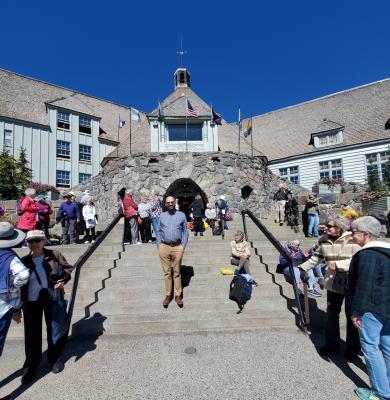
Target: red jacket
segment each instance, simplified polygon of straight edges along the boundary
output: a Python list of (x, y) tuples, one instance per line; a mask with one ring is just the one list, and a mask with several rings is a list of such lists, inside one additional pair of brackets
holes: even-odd
[(138, 206), (137, 205), (134, 201), (131, 195), (127, 194), (126, 194), (123, 199), (122, 204), (123, 202), (123, 211), (126, 218), (130, 218), (136, 215), (137, 215)]
[(37, 209), (36, 203), (29, 197), (26, 196), (22, 201), (21, 206), (24, 211), (22, 215), (19, 218), (18, 224), (17, 228), (25, 230), (34, 230), (36, 225)]

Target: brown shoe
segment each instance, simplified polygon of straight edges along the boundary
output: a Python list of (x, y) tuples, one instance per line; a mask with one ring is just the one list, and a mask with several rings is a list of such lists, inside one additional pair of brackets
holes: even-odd
[(183, 301), (181, 297), (182, 296), (175, 296), (175, 300), (177, 304), (180, 307), (178, 308), (183, 308)]
[(167, 295), (163, 301), (163, 306), (164, 308), (168, 308), (168, 306), (172, 300), (173, 298), (173, 296), (169, 296)]

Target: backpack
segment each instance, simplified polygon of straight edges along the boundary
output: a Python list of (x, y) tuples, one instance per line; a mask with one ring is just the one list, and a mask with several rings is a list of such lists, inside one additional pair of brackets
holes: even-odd
[(213, 229), (212, 227), (212, 233), (214, 236), (218, 236), (222, 234), (221, 228), (217, 225), (214, 225)]
[(23, 210), (22, 204), (23, 198), (21, 198), (17, 200), (16, 206), (15, 210), (17, 215), (20, 216), (24, 213), (24, 208)]
[(240, 308), (244, 306), (248, 300), (250, 300), (252, 292), (252, 285), (243, 277), (239, 275), (235, 275), (233, 279), (230, 284), (229, 299), (236, 302)]

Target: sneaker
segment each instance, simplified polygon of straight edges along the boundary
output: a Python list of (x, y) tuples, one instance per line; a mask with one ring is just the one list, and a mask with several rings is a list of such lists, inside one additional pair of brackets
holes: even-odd
[(130, 245), (132, 243), (128, 242), (124, 242), (123, 245)]
[(355, 391), (355, 393), (360, 399), (365, 400), (381, 400), (373, 391), (367, 388), (357, 388), (353, 391)]
[(142, 245), (143, 243), (138, 241), (136, 244), (138, 245)]
[(148, 243), (152, 243), (152, 240), (149, 240)]
[(87, 239), (84, 243), (88, 243), (86, 244), (90, 243)]
[(62, 361), (58, 360), (53, 364), (52, 368), (52, 372), (55, 374), (62, 372), (64, 368), (64, 365)]
[(92, 240), (91, 242), (92, 244), (95, 243), (95, 240)]
[(322, 294), (319, 292), (314, 288), (309, 288), (308, 291), (309, 294), (315, 297), (322, 297)]

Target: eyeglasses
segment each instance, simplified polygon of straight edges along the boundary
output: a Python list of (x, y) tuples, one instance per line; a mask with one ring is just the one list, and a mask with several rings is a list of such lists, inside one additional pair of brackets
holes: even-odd
[(335, 225), (327, 224), (326, 227), (329, 228), (333, 228), (338, 226), (336, 225)]
[(30, 244), (39, 243), (42, 241), (44, 240), (42, 239), (38, 239), (39, 238), (35, 239), (31, 239), (27, 240), (27, 243), (32, 243)]
[(352, 235), (355, 235), (357, 233), (363, 234), (365, 233), (357, 230), (353, 230), (352, 233)]

